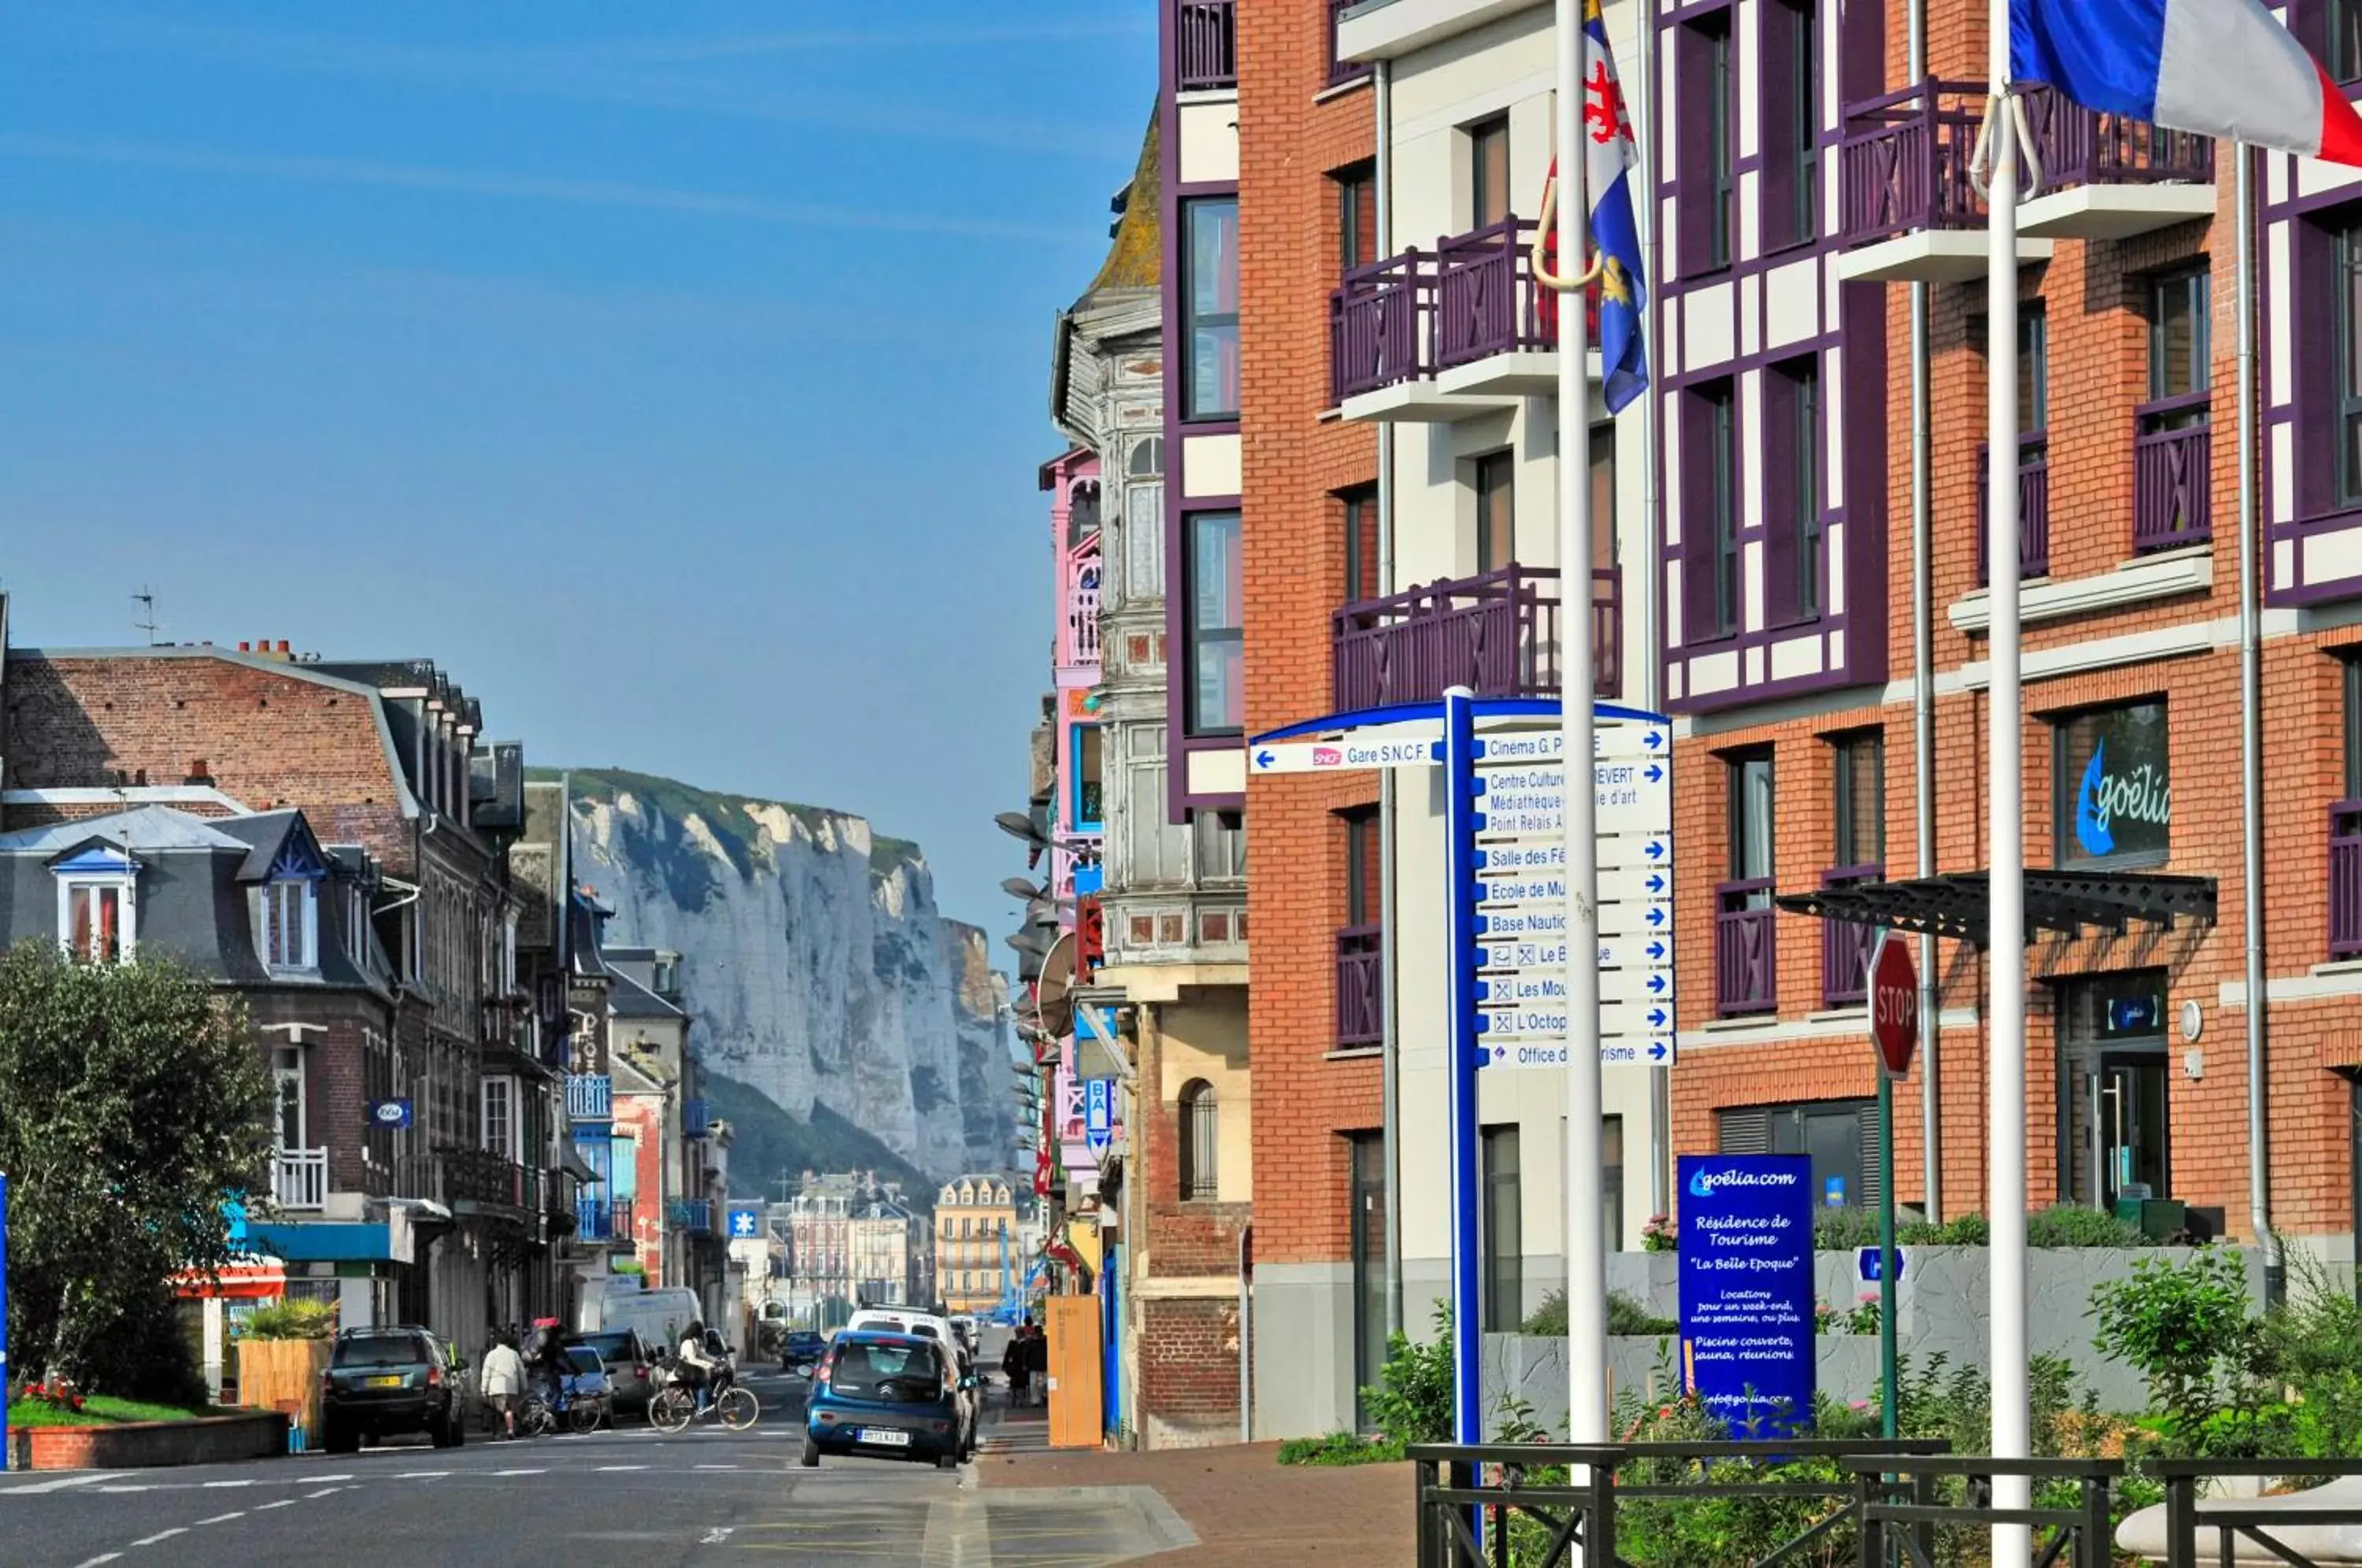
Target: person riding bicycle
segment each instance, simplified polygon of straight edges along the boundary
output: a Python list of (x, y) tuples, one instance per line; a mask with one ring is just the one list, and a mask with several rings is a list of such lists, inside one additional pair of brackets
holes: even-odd
[(557, 1319), (544, 1318), (536, 1320), (523, 1357), (534, 1388), (553, 1411), (563, 1404), (564, 1378), (579, 1374), (579, 1370), (567, 1353)]
[(709, 1404), (720, 1377), (722, 1364), (709, 1349), (706, 1331), (702, 1322), (693, 1320), (684, 1331), (678, 1351), (677, 1370), (681, 1381), (690, 1387), (694, 1395), (697, 1411), (701, 1414)]

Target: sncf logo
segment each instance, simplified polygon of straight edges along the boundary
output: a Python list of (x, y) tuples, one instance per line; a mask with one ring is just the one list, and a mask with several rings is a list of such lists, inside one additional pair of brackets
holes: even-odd
[(1345, 759), (1342, 750), (1333, 746), (1317, 745), (1312, 750), (1312, 763), (1315, 768), (1341, 767)]

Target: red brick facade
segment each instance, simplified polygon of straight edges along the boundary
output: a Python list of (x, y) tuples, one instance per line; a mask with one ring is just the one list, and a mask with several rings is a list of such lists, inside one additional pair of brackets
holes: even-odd
[[(1342, 491), (1375, 483), (1378, 443), (1371, 429), (1321, 418), (1329, 404), (1329, 296), (1341, 271), (1339, 173), (1374, 158), (1375, 120), (1370, 85), (1330, 91), (1328, 17), (1325, 7), (1267, 6), (1239, 7), (1242, 267), (1243, 537), (1247, 731), (1255, 734), (1330, 712), (1330, 615), (1346, 596)], [(1337, 1061), (1335, 932), (1345, 923), (1346, 830), (1340, 811), (1375, 802), (1374, 781), (1262, 778), (1250, 789), (1250, 928), (1253, 934), (1250, 1016), (1258, 1107), (1254, 1156), (1256, 1260), (1281, 1263), (1343, 1260), (1350, 1252), (1348, 1132), (1380, 1127), (1382, 1086), (1375, 1053)]]

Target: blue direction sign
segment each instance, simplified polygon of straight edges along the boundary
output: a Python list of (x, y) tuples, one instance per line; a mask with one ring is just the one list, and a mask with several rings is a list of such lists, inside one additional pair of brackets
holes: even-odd
[(372, 1100), (368, 1106), (368, 1115), (371, 1125), (381, 1129), (405, 1129), (413, 1126), (414, 1113), (413, 1101), (407, 1099)]
[(727, 1234), (731, 1240), (742, 1240), (756, 1238), (762, 1234), (761, 1210), (759, 1205), (733, 1203), (727, 1209)]
[(1112, 1132), (1112, 1099), (1113, 1080), (1102, 1077), (1084, 1080), (1086, 1144), (1094, 1156), (1105, 1154), (1110, 1145)]

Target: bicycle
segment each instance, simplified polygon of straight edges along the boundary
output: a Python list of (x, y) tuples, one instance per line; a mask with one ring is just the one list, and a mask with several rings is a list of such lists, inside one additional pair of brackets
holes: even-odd
[(517, 1424), (520, 1433), (534, 1436), (547, 1436), (557, 1432), (561, 1419), (574, 1435), (587, 1435), (597, 1429), (603, 1416), (596, 1400), (575, 1397), (562, 1389), (555, 1408), (538, 1392), (528, 1393), (518, 1411)]
[(753, 1392), (734, 1384), (719, 1391), (702, 1412), (697, 1410), (694, 1390), (676, 1381), (660, 1390), (650, 1402), (648, 1416), (651, 1426), (670, 1435), (685, 1430), (695, 1419), (711, 1419), (733, 1432), (747, 1430), (760, 1419), (760, 1405)]

